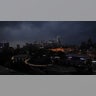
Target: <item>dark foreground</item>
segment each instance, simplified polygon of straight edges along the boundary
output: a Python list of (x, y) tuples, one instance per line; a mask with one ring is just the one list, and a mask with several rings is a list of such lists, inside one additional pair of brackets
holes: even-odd
[(6, 67), (0, 65), (0, 75), (24, 75), (25, 73), (20, 72)]
[(23, 67), (14, 68), (10, 68), (5, 66), (1, 66), (0, 64), (0, 75), (96, 75), (96, 72), (95, 71), (91, 72), (93, 71), (89, 72), (91, 71), (83, 71), (85, 72), (81, 71), (77, 71), (76, 68), (72, 67), (65, 67), (59, 66), (55, 65), (57, 66), (46, 67), (42, 68), (43, 67), (39, 68), (41, 67), (30, 67), (26, 66), (28, 67), (25, 66), (25, 68)]

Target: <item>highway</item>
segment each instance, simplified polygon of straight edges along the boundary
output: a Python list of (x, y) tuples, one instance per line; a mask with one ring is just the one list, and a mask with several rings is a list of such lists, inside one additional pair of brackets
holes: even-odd
[[(47, 74), (44, 72), (46, 72), (51, 75), (53, 74), (56, 75), (60, 74), (60, 75), (64, 74), (68, 74), (70, 72), (76, 72), (75, 68), (73, 67), (66, 67), (57, 65), (49, 64), (42, 65), (38, 64), (37, 66), (37, 64), (33, 64), (29, 63), (30, 58), (29, 58), (24, 61), (26, 65), (28, 65), (33, 69), (31, 70), (35, 70), (35, 67), (38, 72), (43, 72), (41, 73)], [(43, 69), (38, 69), (40, 68), (45, 68)]]
[(32, 67), (32, 66), (35, 67), (45, 67), (52, 66), (52, 64), (46, 64), (42, 65), (38, 64), (37, 66), (37, 64), (33, 64), (29, 63), (30, 58), (29, 58), (25, 60), (24, 63)]

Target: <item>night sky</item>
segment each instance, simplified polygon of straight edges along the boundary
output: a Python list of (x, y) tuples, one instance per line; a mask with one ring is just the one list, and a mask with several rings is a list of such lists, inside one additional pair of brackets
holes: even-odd
[(28, 41), (36, 41), (43, 40), (56, 39), (57, 36), (60, 36), (61, 37), (61, 41), (66, 44), (77, 44), (88, 39), (88, 38), (92, 38), (94, 42), (95, 40), (96, 42), (96, 22), (94, 21), (0, 21), (0, 41), (4, 40), (12, 42), (12, 41), (16, 42), (14, 41), (20, 41), (18, 40), (25, 41), (23, 40)]

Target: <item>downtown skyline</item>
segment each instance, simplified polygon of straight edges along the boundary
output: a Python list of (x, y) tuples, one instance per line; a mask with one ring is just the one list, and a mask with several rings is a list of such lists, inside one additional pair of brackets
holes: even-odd
[(26, 41), (31, 42), (44, 40), (48, 41), (46, 40), (51, 40), (56, 39), (57, 36), (60, 36), (61, 40), (63, 44), (77, 44), (83, 41), (85, 41), (89, 39), (90, 38), (94, 41), (96, 41), (96, 21), (0, 21), (0, 41), (3, 41), (4, 40), (12, 43), (14, 40), (14, 43), (12, 44), (14, 44), (19, 41), (21, 42)]

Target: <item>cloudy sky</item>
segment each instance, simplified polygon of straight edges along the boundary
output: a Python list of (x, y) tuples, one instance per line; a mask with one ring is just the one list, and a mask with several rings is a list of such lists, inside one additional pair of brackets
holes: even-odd
[(23, 40), (27, 41), (44, 40), (54, 39), (58, 36), (60, 36), (63, 43), (65, 43), (72, 44), (72, 43), (76, 44), (80, 42), (89, 39), (87, 38), (92, 38), (95, 42), (96, 40), (96, 22), (94, 21), (1, 21), (0, 24), (0, 41), (5, 40), (12, 42), (13, 41), (20, 41), (18, 40), (25, 41)]

